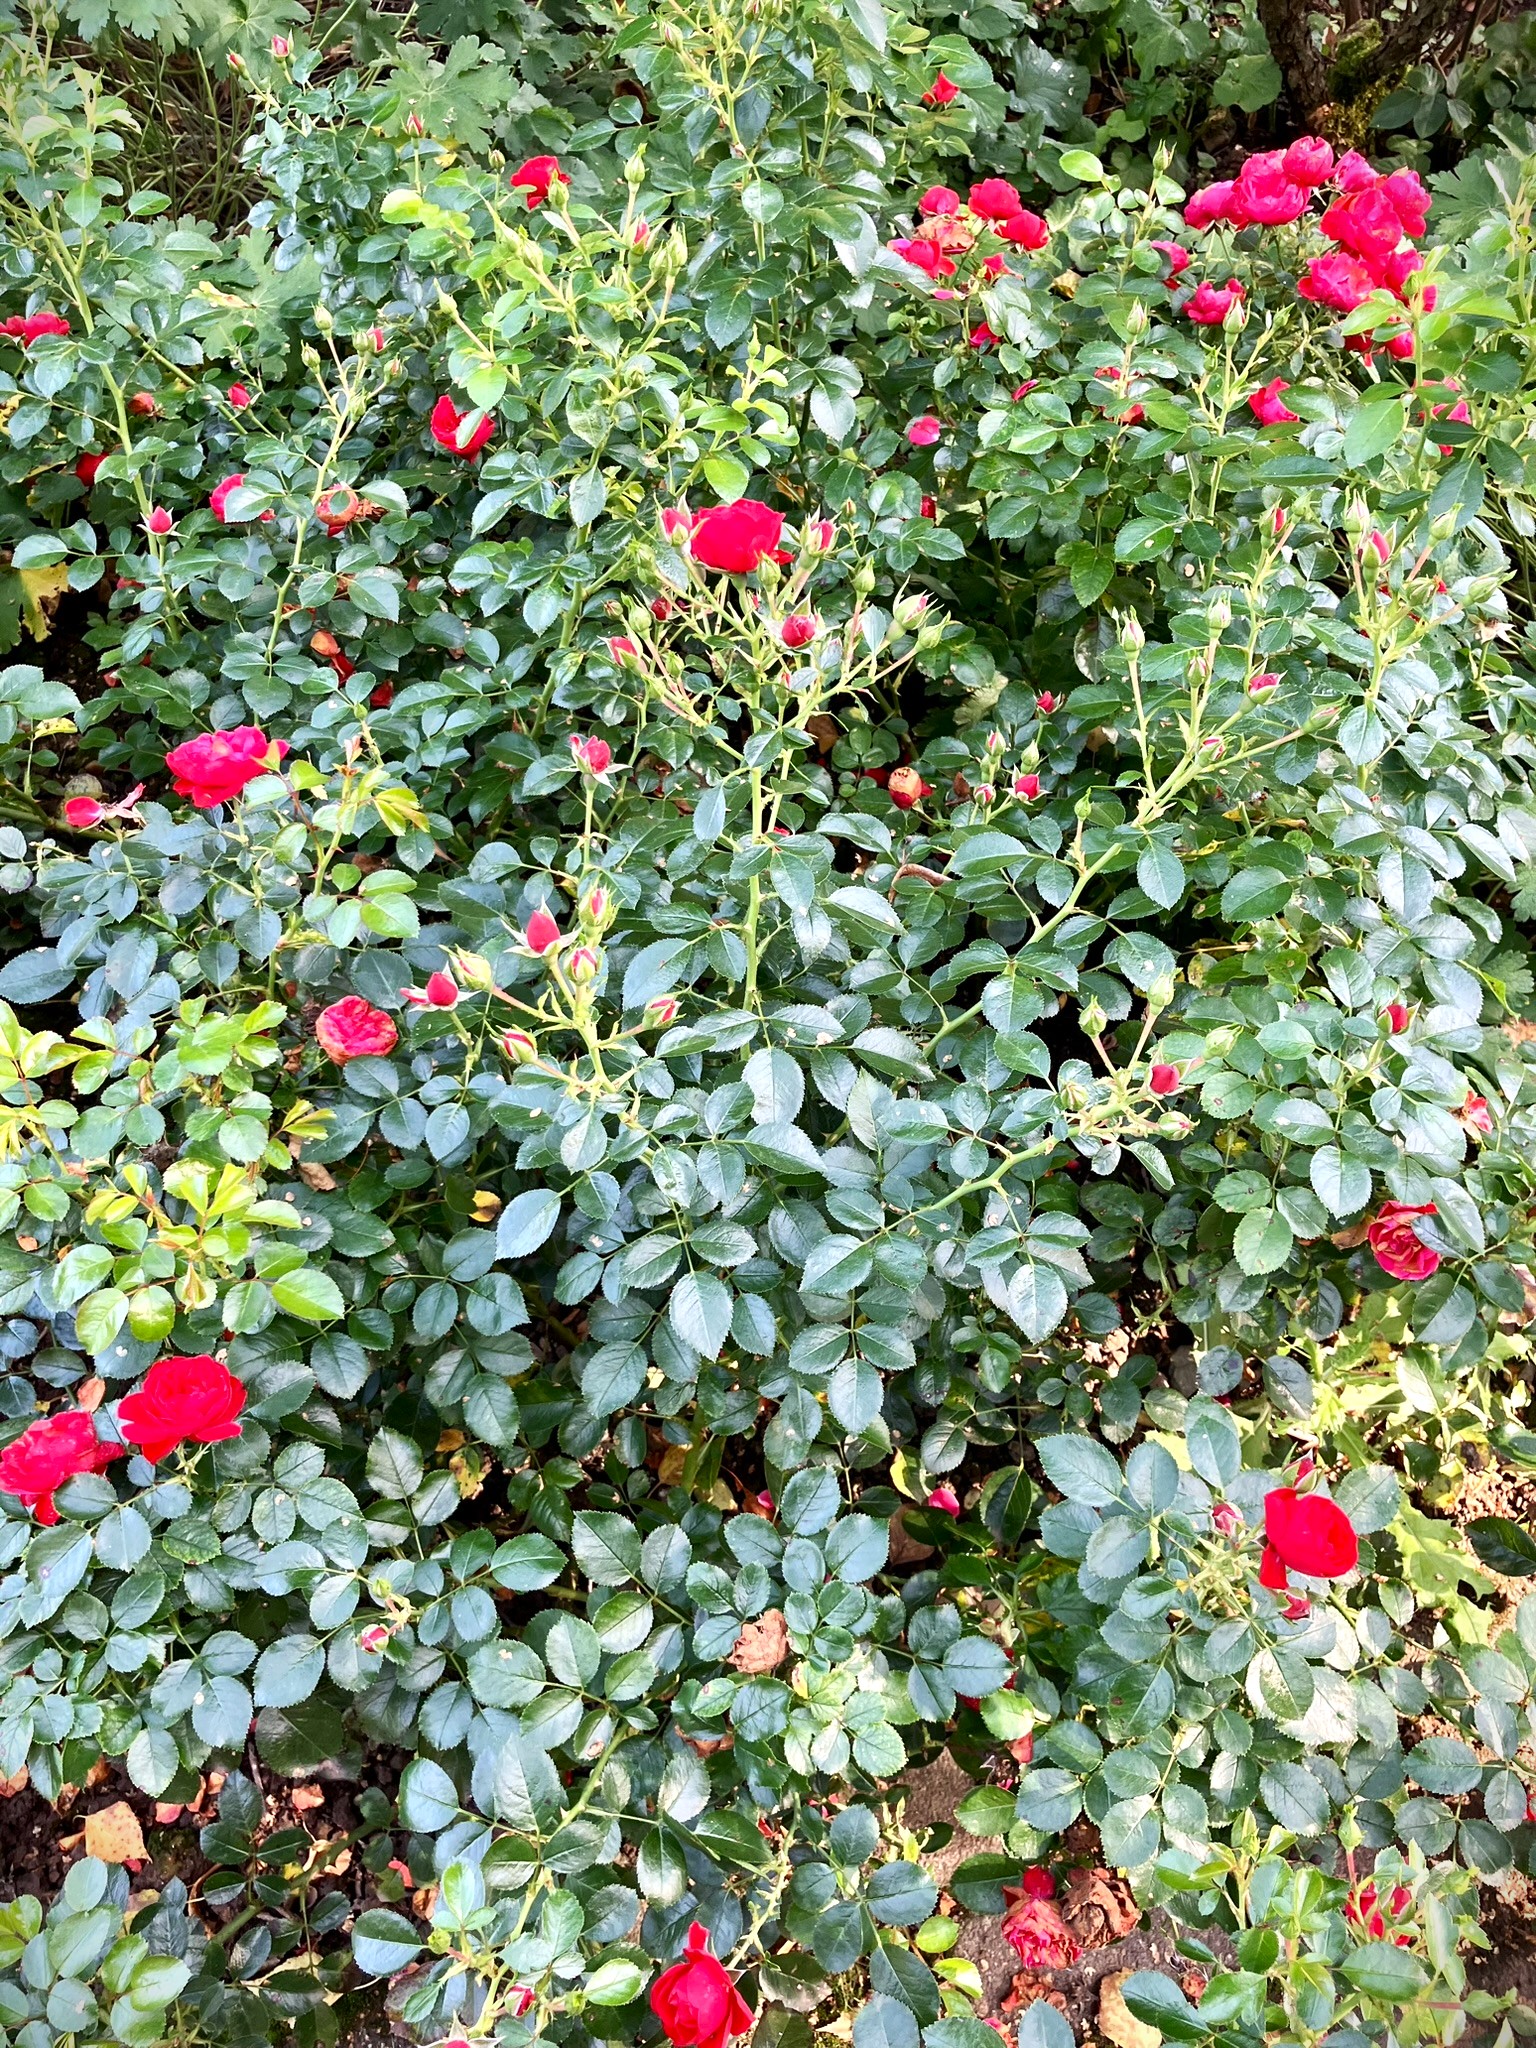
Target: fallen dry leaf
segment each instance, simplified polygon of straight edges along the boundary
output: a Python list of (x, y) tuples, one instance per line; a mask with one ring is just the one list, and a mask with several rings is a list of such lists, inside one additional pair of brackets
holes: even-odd
[(296, 1169), (300, 1178), (306, 1186), (315, 1191), (324, 1192), (334, 1191), (338, 1184), (325, 1166), (319, 1163), (300, 1159), (296, 1163)]
[(84, 1840), (87, 1855), (112, 1864), (122, 1864), (131, 1860), (142, 1860), (147, 1853), (138, 1817), (127, 1801), (119, 1801), (84, 1817)]
[(10, 1777), (0, 1781), (0, 1798), (10, 1799), (27, 1788), (30, 1781), (28, 1766), (23, 1765)]
[(1127, 1970), (1109, 1973), (1101, 1982), (1098, 2024), (1099, 2033), (1118, 2048), (1161, 2048), (1162, 2037), (1158, 2029), (1135, 2018), (1125, 2003), (1121, 1989), (1132, 1973)]
[(88, 1769), (84, 1782), (87, 1789), (94, 1789), (110, 1780), (113, 1774), (113, 1765), (104, 1757), (99, 1757)]
[(663, 1452), (658, 1469), (660, 1483), (667, 1486), (680, 1484), (690, 1450), (690, 1446), (669, 1444)]
[(313, 1785), (299, 1784), (294, 1786), (290, 1794), (291, 1804), (296, 1812), (311, 1811), (324, 1805), (326, 1796), (323, 1788)]
[(900, 1508), (892, 1519), (889, 1526), (888, 1566), (894, 1568), (925, 1560), (934, 1554), (933, 1546), (921, 1542), (907, 1531), (905, 1523), (906, 1508)]
[(446, 1455), (462, 1448), (468, 1439), (462, 1430), (449, 1428), (442, 1431), (435, 1447), (438, 1454)]
[(1020, 1971), (1013, 1977), (1010, 1989), (1001, 2002), (1000, 2009), (1006, 2016), (1022, 2012), (1036, 2002), (1045, 2002), (1065, 2017), (1067, 2013), (1067, 2002), (1064, 1994), (1054, 1989), (1046, 1979), (1029, 1971)]
[(106, 1382), (98, 1376), (91, 1376), (81, 1383), (76, 1393), (77, 1405), (87, 1412), (93, 1412), (99, 1408), (106, 1392)]
[(1065, 1872), (1065, 1893), (1061, 1905), (1062, 1916), (1085, 1951), (1106, 1948), (1133, 1930), (1142, 1918), (1126, 1880), (1102, 1868), (1076, 1868)]
[(769, 1608), (758, 1619), (744, 1624), (726, 1661), (743, 1675), (761, 1675), (774, 1671), (788, 1652), (788, 1634), (783, 1612), (776, 1608)]

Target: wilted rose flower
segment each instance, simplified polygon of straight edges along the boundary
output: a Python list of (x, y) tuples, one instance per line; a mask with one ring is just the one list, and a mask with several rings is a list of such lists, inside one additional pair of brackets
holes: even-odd
[(315, 1038), (328, 1055), (340, 1065), (353, 1057), (386, 1055), (397, 1044), (398, 1032), (393, 1019), (360, 996), (350, 995), (324, 1009), (315, 1021)]

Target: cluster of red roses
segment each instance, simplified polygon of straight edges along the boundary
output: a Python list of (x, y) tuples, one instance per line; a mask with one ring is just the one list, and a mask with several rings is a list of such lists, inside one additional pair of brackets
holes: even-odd
[(43, 310), (30, 315), (15, 315), (6, 319), (0, 328), (6, 335), (19, 340), (25, 349), (35, 341), (46, 336), (65, 336), (72, 330), (68, 318), (48, 310)]
[(71, 1476), (101, 1472), (131, 1445), (151, 1462), (158, 1462), (183, 1443), (211, 1444), (238, 1436), (246, 1392), (243, 1384), (211, 1356), (166, 1357), (152, 1365), (141, 1387), (118, 1402), (117, 1423), (122, 1442), (98, 1438), (92, 1412), (82, 1407), (39, 1419), (0, 1453), (0, 1491), (16, 1496), (41, 1524), (53, 1525), (60, 1519), (52, 1496)]
[[(1432, 198), (1414, 170), (1406, 167), (1383, 175), (1354, 150), (1336, 159), (1330, 144), (1316, 137), (1303, 137), (1285, 149), (1250, 155), (1236, 177), (1195, 191), (1184, 210), (1187, 226), (1198, 231), (1220, 222), (1236, 228), (1290, 224), (1305, 216), (1316, 193), (1328, 189), (1330, 199), (1317, 225), (1335, 247), (1332, 253), (1311, 259), (1297, 286), (1299, 296), (1344, 315), (1352, 312), (1376, 291), (1387, 291), (1406, 306), (1413, 276), (1423, 265), (1423, 256), (1411, 243), (1423, 234)], [(1403, 358), (1413, 355), (1413, 337), (1404, 330), (1385, 342), (1387, 352)], [(1369, 355), (1375, 345), (1371, 335), (1349, 336), (1349, 345)], [(1434, 305), (1434, 287), (1423, 287), (1420, 297), (1427, 310)]]
[[(990, 279), (1008, 273), (1005, 249), (985, 246), (988, 235), (1004, 244), (1035, 252), (1045, 247), (1051, 235), (1046, 220), (1023, 205), (1016, 187), (999, 177), (973, 183), (964, 202), (953, 189), (934, 185), (918, 198), (919, 223), (910, 236), (896, 237), (889, 245), (891, 251), (934, 281), (955, 276), (959, 258), (982, 246), (985, 251), (977, 270), (980, 277)], [(971, 345), (982, 348), (998, 338), (984, 321), (970, 332)], [(950, 290), (940, 290), (935, 297), (954, 297)]]

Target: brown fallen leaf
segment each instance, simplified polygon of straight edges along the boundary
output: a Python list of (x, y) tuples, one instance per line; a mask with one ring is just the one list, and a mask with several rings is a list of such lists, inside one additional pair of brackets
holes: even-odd
[(1141, 1915), (1125, 1879), (1105, 1869), (1076, 1867), (1065, 1872), (1065, 1893), (1061, 1903), (1062, 1916), (1085, 1951), (1104, 1948), (1125, 1936), (1140, 1923)]
[(681, 1483), (683, 1472), (690, 1450), (690, 1446), (668, 1444), (662, 1454), (658, 1470), (658, 1478), (663, 1486), (672, 1486)]
[(889, 1527), (888, 1567), (895, 1568), (925, 1560), (934, 1554), (933, 1546), (923, 1543), (907, 1531), (905, 1520), (906, 1509), (902, 1507), (892, 1518)]
[(1132, 1973), (1127, 1971), (1111, 1972), (1101, 1981), (1098, 2026), (1099, 2033), (1118, 2048), (1161, 2048), (1162, 2036), (1158, 2029), (1135, 2018), (1124, 2001), (1121, 1989)]
[(145, 1859), (147, 1852), (138, 1817), (126, 1801), (119, 1802), (84, 1816), (84, 1841), (87, 1855), (112, 1864)]
[(326, 1798), (323, 1788), (315, 1785), (297, 1784), (292, 1789), (290, 1795), (291, 1804), (296, 1812), (307, 1812), (323, 1806)]
[(1065, 1995), (1051, 1986), (1047, 1979), (1028, 1971), (1020, 1971), (1013, 1977), (1010, 1989), (1001, 2000), (1000, 2011), (1007, 2016), (1026, 2011), (1033, 2003), (1042, 2001), (1067, 2017), (1067, 2001)]
[(91, 1376), (82, 1382), (76, 1391), (76, 1400), (79, 1407), (87, 1412), (93, 1412), (99, 1408), (106, 1392), (106, 1382), (98, 1376)]
[(1362, 1219), (1355, 1224), (1330, 1235), (1330, 1242), (1336, 1247), (1342, 1249), (1353, 1249), (1365, 1241), (1368, 1233), (1370, 1219)]
[(782, 1609), (769, 1608), (758, 1619), (744, 1624), (726, 1661), (743, 1675), (761, 1675), (774, 1671), (788, 1652), (788, 1633)]
[(338, 1184), (325, 1166), (319, 1163), (300, 1159), (296, 1161), (296, 1169), (300, 1178), (306, 1186), (315, 1191), (324, 1192), (334, 1191)]
[(30, 1778), (28, 1767), (23, 1765), (14, 1774), (0, 1782), (0, 1798), (9, 1799), (27, 1788)]
[(84, 1781), (86, 1789), (95, 1789), (109, 1781), (113, 1775), (113, 1765), (104, 1757), (99, 1757), (88, 1769)]

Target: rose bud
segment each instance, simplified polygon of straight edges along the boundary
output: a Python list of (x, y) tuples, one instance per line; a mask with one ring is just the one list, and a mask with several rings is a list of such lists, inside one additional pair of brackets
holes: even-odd
[(785, 619), (780, 629), (780, 637), (784, 646), (789, 649), (798, 649), (810, 643), (816, 635), (818, 621), (811, 615), (795, 614)]
[(504, 1052), (515, 1064), (526, 1064), (538, 1058), (538, 1048), (536, 1040), (526, 1031), (513, 1027), (502, 1033), (501, 1044)]
[(1043, 716), (1050, 716), (1058, 706), (1058, 701), (1053, 692), (1044, 691), (1036, 699), (1036, 709)]
[(144, 417), (156, 417), (160, 411), (159, 404), (151, 394), (145, 391), (140, 391), (131, 395), (128, 401), (128, 410), (137, 416)]
[(155, 506), (151, 511), (145, 523), (146, 532), (155, 536), (166, 536), (174, 530), (174, 521), (169, 511), (162, 506)]
[(1178, 1068), (1172, 1064), (1158, 1063), (1153, 1066), (1150, 1073), (1148, 1085), (1153, 1095), (1164, 1096), (1176, 1092), (1180, 1086), (1180, 1077)]
[(902, 765), (892, 770), (887, 781), (887, 792), (893, 802), (899, 809), (906, 810), (911, 808), (925, 795), (932, 792), (916, 769), (910, 766)]
[(646, 1006), (645, 1014), (648, 1022), (655, 1026), (663, 1028), (672, 1024), (677, 1016), (679, 1006), (677, 996), (670, 994), (665, 994), (653, 998)]
[(1389, 1031), (1393, 1034), (1399, 1034), (1407, 1029), (1410, 1021), (1408, 1008), (1399, 1002), (1392, 1002), (1386, 1006), (1382, 1014), (1388, 1025)]
[(1270, 695), (1279, 685), (1281, 679), (1277, 672), (1258, 672), (1250, 679), (1247, 686), (1248, 694), (1255, 698), (1264, 698)]
[(579, 985), (589, 983), (596, 979), (599, 969), (599, 956), (595, 948), (580, 946), (573, 950), (567, 961), (567, 972), (571, 981)]
[(1028, 773), (1017, 776), (1013, 783), (1013, 794), (1026, 801), (1032, 801), (1039, 797), (1041, 789), (1041, 782), (1038, 774)]
[(530, 918), (524, 934), (525, 943), (532, 953), (542, 955), (561, 943), (561, 934), (555, 919), (547, 910), (540, 908)]
[(958, 1517), (961, 1512), (961, 1504), (958, 1497), (952, 1488), (942, 1485), (933, 1490), (927, 1498), (925, 1505), (929, 1508), (945, 1513), (953, 1517)]

